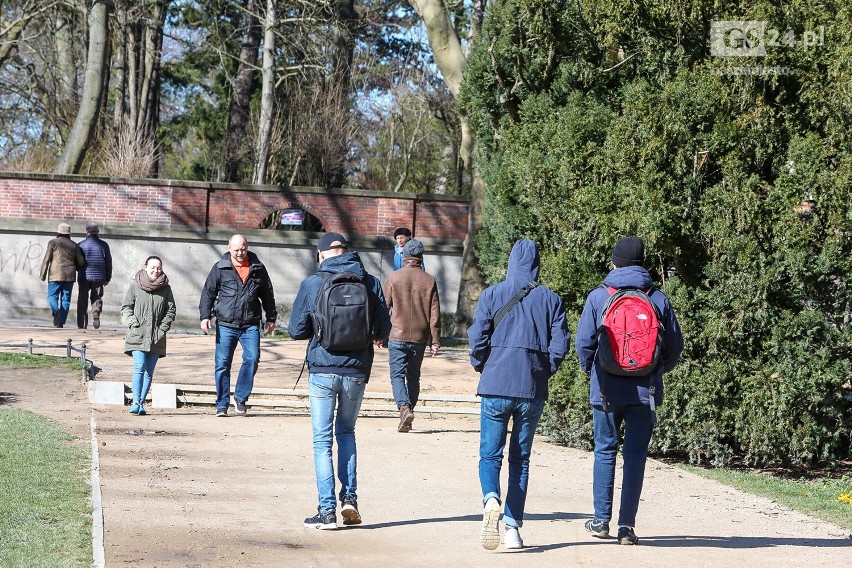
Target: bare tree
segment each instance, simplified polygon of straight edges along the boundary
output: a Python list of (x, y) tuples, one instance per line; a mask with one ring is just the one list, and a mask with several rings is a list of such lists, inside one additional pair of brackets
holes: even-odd
[[(458, 336), (466, 334), (467, 329), (472, 322), (477, 300), (485, 285), (484, 277), (480, 270), (474, 248), (475, 238), (482, 226), (482, 207), (484, 199), (484, 183), (477, 174), (473, 161), (474, 137), (467, 121), (462, 115), (461, 120), (462, 139), (460, 156), (471, 175), (471, 199), (469, 211), (468, 229), (464, 244), (462, 272), (457, 307), (454, 316), (453, 334)], [(408, 0), (423, 20), (436, 65), (440, 70), (453, 96), (457, 96), (462, 84), (466, 62), (466, 57), (459, 38), (443, 0)], [(481, 26), (481, 16), (484, 12), (486, 0), (475, 0), (476, 15)]]
[(79, 109), (61, 158), (56, 168), (56, 173), (65, 174), (77, 173), (88, 149), (92, 143), (102, 101), (104, 97), (105, 79), (107, 68), (109, 0), (95, 0), (88, 14), (89, 33), (88, 54), (84, 78), (84, 86)]
[(253, 172), (253, 184), (262, 184), (266, 182), (274, 106), (275, 72), (274, 68), (275, 58), (275, 39), (276, 11), (275, 0), (267, 0), (264, 27), (261, 106)]

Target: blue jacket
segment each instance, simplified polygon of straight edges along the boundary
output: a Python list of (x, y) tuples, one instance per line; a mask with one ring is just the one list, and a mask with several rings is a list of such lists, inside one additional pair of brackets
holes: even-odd
[[(395, 271), (401, 269), (403, 266), (403, 248), (397, 242), (394, 246), (394, 250), (393, 269)], [(425, 263), (421, 259), (420, 268), (425, 270)]]
[[(581, 368), (591, 377), (590, 400), (591, 405), (602, 405), (601, 386), (603, 382), (607, 403), (617, 405), (649, 404), (649, 385), (655, 385), (655, 406), (663, 403), (663, 373), (672, 370), (678, 361), (683, 348), (683, 337), (671, 304), (665, 293), (653, 287), (650, 274), (643, 268), (636, 265), (613, 269), (605, 279), (602, 287), (595, 288), (589, 294), (577, 328), (575, 344)], [(610, 295), (605, 286), (618, 289), (625, 288), (651, 289), (650, 298), (659, 309), (664, 327), (662, 350), (659, 365), (650, 375), (643, 377), (627, 377), (612, 375), (599, 367), (595, 359), (598, 342), (598, 329), (601, 323), (602, 310)]]
[[(346, 353), (330, 353), (320, 345), (314, 333), (311, 316), (315, 309), (320, 289), (324, 281), (323, 277), (315, 273), (304, 280), (301, 284), (293, 305), (288, 327), (288, 332), (293, 339), (310, 339), (306, 359), (310, 373), (328, 373), (369, 379), (373, 358), (373, 346)], [(389, 311), (383, 293), (380, 281), (366, 272), (357, 252), (349, 252), (324, 260), (320, 266), (320, 270), (334, 273), (349, 271), (356, 273), (363, 279), (368, 289), (376, 296), (375, 311), (373, 318), (375, 324), (374, 339), (387, 339), (391, 328)]]
[(538, 278), (540, 259), (536, 244), (528, 240), (518, 240), (510, 253), (506, 280), (487, 288), (479, 297), (473, 323), (468, 331), (471, 363), (475, 370), (481, 373), (477, 394), (481, 396), (502, 396), (546, 400), (548, 396), (548, 381), (556, 372), (567, 354), (570, 338), (566, 323), (564, 303), (558, 295), (542, 285), (537, 286), (507, 313), (496, 329), (491, 329), (494, 316), (525, 284)]
[(112, 258), (110, 249), (107, 243), (102, 240), (96, 235), (91, 234), (78, 244), (85, 258), (85, 270), (78, 271), (78, 281), (86, 280), (91, 283), (105, 284), (110, 282), (112, 277)]

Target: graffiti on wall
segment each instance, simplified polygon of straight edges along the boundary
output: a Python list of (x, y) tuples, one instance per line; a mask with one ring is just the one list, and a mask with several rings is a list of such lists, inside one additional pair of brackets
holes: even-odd
[(25, 244), (22, 244), (17, 250), (4, 247), (0, 247), (0, 272), (5, 273), (9, 272), (33, 274), (38, 275), (40, 270), (41, 263), (44, 252), (44, 247), (38, 243), (29, 241)]

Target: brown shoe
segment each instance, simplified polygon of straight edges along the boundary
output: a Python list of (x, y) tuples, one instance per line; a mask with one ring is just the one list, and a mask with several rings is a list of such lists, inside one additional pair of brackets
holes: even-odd
[(409, 406), (405, 404), (400, 410), (400, 421), (398, 427), (398, 432), (404, 433), (409, 432), (412, 428), (412, 423), (414, 419), (414, 415)]

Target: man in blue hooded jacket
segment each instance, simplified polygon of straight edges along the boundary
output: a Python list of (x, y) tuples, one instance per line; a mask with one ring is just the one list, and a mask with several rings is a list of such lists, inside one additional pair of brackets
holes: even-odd
[(370, 319), (374, 323), (373, 338), (375, 346), (381, 346), (388, 337), (391, 327), (389, 312), (379, 279), (367, 273), (357, 252), (350, 251), (345, 236), (330, 231), (320, 238), (317, 248), (319, 271), (302, 281), (294, 303), (287, 331), (293, 339), (310, 339), (306, 359), (309, 370), (309, 397), (313, 438), (314, 461), (319, 502), (316, 515), (305, 519), (304, 527), (326, 530), (336, 529), (336, 503), (332, 443), (335, 438), (338, 444), (338, 478), (341, 485), (339, 496), (344, 526), (356, 525), (362, 522), (357, 503), (357, 457), (355, 427), (366, 385), (369, 379), (374, 355), (374, 344), (350, 351), (328, 351), (321, 344), (315, 334), (311, 314), (315, 311), (319, 294), (325, 278), (320, 272), (335, 274), (344, 271), (353, 272), (361, 278), (373, 300), (374, 313)]
[[(619, 442), (619, 429), (624, 425), (622, 490), (618, 521), (618, 542), (630, 546), (638, 542), (634, 529), (643, 483), (647, 452), (656, 418), (654, 408), (663, 402), (663, 374), (673, 369), (683, 348), (683, 338), (671, 304), (665, 293), (653, 287), (650, 275), (642, 266), (645, 257), (643, 240), (637, 237), (627, 237), (618, 241), (612, 252), (612, 269), (599, 287), (590, 292), (580, 319), (575, 340), (575, 345), (581, 367), (590, 377), (590, 403), (593, 409), (594, 447), (593, 488), (594, 517), (585, 523), (586, 530), (598, 538), (609, 537), (609, 522), (611, 518), (616, 458)], [(659, 361), (655, 369), (648, 375), (640, 377), (619, 376), (607, 372), (599, 364), (596, 357), (603, 308), (610, 296), (608, 288), (644, 290), (658, 310), (663, 328), (663, 340)]]
[(481, 399), (480, 449), (479, 474), (483, 497), (484, 511), (480, 539), (484, 548), (493, 551), (500, 543), (498, 524), (501, 509), (500, 474), (510, 418), (513, 424), (509, 445), (509, 471), (504, 513), (504, 547), (508, 549), (523, 548), (519, 531), (523, 521), (528, 482), (529, 463), (534, 435), (548, 395), (548, 380), (555, 374), (566, 355), (570, 338), (566, 325), (564, 304), (561, 298), (543, 285), (535, 285), (505, 313), (504, 317), (495, 324), (495, 315), (523, 289), (538, 278), (540, 261), (537, 245), (529, 240), (518, 240), (510, 253), (506, 280), (484, 290), (479, 298), (472, 326), (468, 329), (471, 365), (481, 374), (477, 392)]

